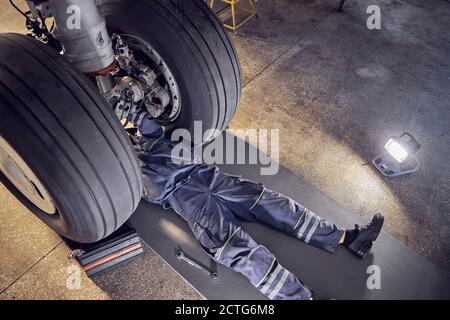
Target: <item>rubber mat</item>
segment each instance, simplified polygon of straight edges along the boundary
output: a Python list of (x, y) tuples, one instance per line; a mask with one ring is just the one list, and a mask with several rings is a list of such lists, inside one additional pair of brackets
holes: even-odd
[[(312, 289), (316, 299), (450, 299), (450, 273), (440, 269), (424, 258), (416, 254), (389, 235), (383, 232), (374, 245), (372, 254), (364, 260), (357, 259), (344, 248), (339, 248), (335, 254), (330, 254), (307, 245), (298, 240), (258, 223), (242, 222), (243, 227), (258, 242), (264, 245), (277, 257), (281, 264), (287, 268)], [(208, 299), (266, 299), (243, 276), (219, 265), (215, 265), (203, 251), (191, 233), (186, 223), (171, 210), (164, 210), (158, 206), (143, 201), (131, 218), (129, 223), (136, 229), (142, 240), (160, 256), (201, 294)], [(263, 183), (270, 188), (293, 198), (321, 216), (344, 227), (351, 227), (356, 223), (366, 223), (361, 218), (310, 184), (283, 167), (273, 176), (261, 176), (259, 165), (219, 165), (224, 172), (245, 177)], [(177, 259), (176, 252), (180, 248), (193, 259), (211, 269), (217, 268), (218, 277), (214, 279), (183, 261)], [(248, 150), (255, 149), (247, 145)]]

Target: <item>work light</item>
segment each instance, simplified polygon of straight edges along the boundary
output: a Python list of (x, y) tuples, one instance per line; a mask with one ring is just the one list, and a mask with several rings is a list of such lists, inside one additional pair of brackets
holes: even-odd
[(384, 147), (384, 152), (373, 159), (372, 163), (383, 175), (392, 177), (414, 172), (420, 168), (420, 164), (415, 155), (421, 147), (417, 140), (409, 133), (405, 132), (399, 137), (394, 137), (388, 140)]

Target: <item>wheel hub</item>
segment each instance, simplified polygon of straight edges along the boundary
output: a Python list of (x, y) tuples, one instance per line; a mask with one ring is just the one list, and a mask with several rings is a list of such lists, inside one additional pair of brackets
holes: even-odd
[(126, 120), (132, 115), (140, 112), (143, 110), (150, 114), (153, 118), (157, 119), (165, 123), (174, 121), (179, 115), (181, 106), (178, 86), (175, 81), (174, 76), (167, 65), (158, 53), (148, 44), (139, 38), (126, 34), (119, 35), (115, 33), (112, 37), (114, 50), (116, 55), (116, 60), (119, 67), (112, 75), (113, 82), (106, 91), (103, 84), (99, 84), (100, 90), (106, 99), (113, 107), (120, 120)]
[(28, 200), (45, 213), (52, 215), (56, 213), (56, 208), (53, 201), (48, 192), (41, 182), (36, 176), (31, 169), (14, 149), (4, 138), (0, 136), (0, 170), (5, 176)]

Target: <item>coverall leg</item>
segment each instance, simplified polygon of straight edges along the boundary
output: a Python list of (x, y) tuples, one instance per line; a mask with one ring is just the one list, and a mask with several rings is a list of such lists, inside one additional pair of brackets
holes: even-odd
[(237, 176), (231, 176), (224, 173), (218, 172), (213, 184), (213, 189), (215, 193), (239, 218), (251, 221), (258, 221), (275, 228), (289, 235), (293, 236), (306, 243), (332, 253), (334, 253), (345, 231), (336, 225), (320, 217), (294, 200), (277, 192), (271, 190), (262, 185)]
[(266, 189), (262, 185), (237, 177), (233, 177), (219, 172), (218, 168), (211, 166), (201, 166), (181, 183), (167, 198), (168, 204), (181, 216), (185, 219), (197, 239), (203, 248), (215, 261), (244, 275), (256, 288), (270, 299), (310, 299), (311, 293), (292, 273), (279, 264), (275, 256), (265, 247), (256, 243), (242, 228), (237, 221), (237, 217), (253, 221), (260, 221), (268, 224), (329, 251), (333, 251), (344, 231), (321, 219), (294, 201), (279, 194)]

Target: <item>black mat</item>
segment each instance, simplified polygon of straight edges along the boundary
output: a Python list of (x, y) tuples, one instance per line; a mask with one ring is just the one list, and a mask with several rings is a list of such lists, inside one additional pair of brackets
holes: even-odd
[[(295, 239), (260, 224), (243, 223), (244, 229), (252, 235), (256, 241), (264, 245), (275, 254), (280, 262), (314, 290), (317, 298), (352, 299), (450, 299), (450, 274), (438, 268), (424, 258), (417, 255), (386, 233), (381, 234), (373, 249), (373, 253), (366, 259), (362, 261), (355, 258), (343, 248), (338, 248), (337, 253), (333, 255), (306, 245)], [(157, 206), (142, 202), (130, 221), (131, 225), (135, 228), (144, 242), (148, 245), (204, 296), (208, 299), (264, 299), (265, 297), (252, 287), (244, 277), (221, 266), (217, 266), (219, 277), (214, 280), (198, 270), (175, 258), (175, 248), (180, 247), (188, 254), (207, 266), (211, 262), (199, 246), (184, 221), (171, 211), (166, 211)], [(356, 223), (363, 223), (359, 217), (337, 202), (282, 166), (276, 176), (261, 176), (259, 165), (220, 165), (221, 169), (225, 172), (242, 176), (263, 183), (271, 188), (295, 199), (323, 217), (345, 227), (349, 227)], [(379, 266), (381, 273), (381, 289), (368, 289), (366, 283), (369, 276), (366, 269), (371, 265)]]

